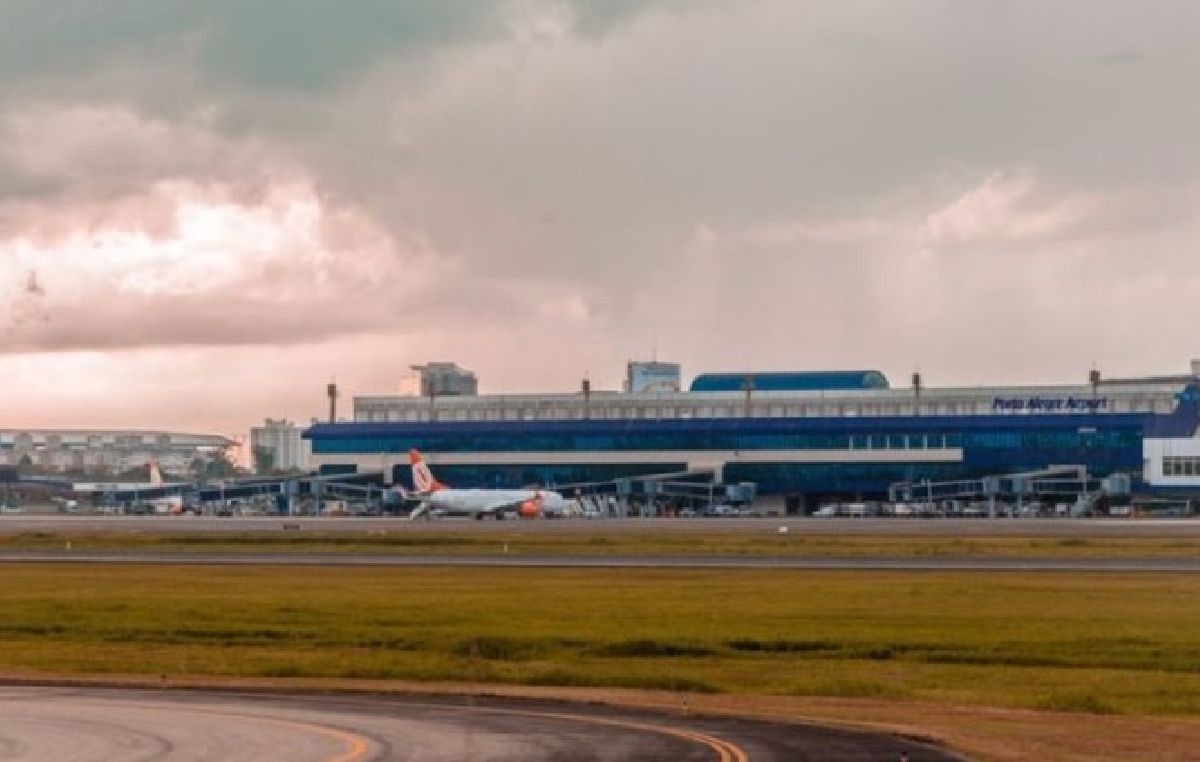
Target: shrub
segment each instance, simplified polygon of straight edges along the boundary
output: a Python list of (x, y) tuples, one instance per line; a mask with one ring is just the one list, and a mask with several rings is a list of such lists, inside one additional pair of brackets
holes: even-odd
[(849, 679), (837, 679), (818, 683), (808, 686), (801, 686), (790, 692), (794, 695), (804, 695), (847, 698), (875, 698), (898, 699), (911, 697), (911, 692), (899, 686), (876, 681)]
[(463, 657), (505, 661), (519, 661), (535, 658), (544, 651), (544, 647), (535, 642), (499, 637), (478, 637), (459, 642), (453, 649), (453, 653)]
[(795, 653), (838, 650), (842, 647), (838, 643), (817, 640), (811, 641), (798, 640), (800, 641), (783, 640), (765, 641), (750, 639), (737, 639), (727, 642), (728, 647), (736, 651), (776, 653)]
[(1102, 701), (1091, 693), (1053, 693), (1037, 702), (1036, 708), (1048, 711), (1067, 712), (1093, 714), (1118, 714), (1118, 710)]
[(617, 657), (697, 657), (714, 655), (717, 651), (706, 646), (687, 643), (667, 643), (659, 641), (643, 639), (639, 640), (625, 641), (607, 644), (594, 650), (594, 655)]

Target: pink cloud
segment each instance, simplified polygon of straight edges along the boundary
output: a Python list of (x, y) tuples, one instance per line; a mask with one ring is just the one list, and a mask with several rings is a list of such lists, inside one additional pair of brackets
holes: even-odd
[(1042, 188), (1035, 174), (1027, 169), (995, 173), (925, 219), (924, 238), (931, 246), (951, 246), (1025, 243), (1049, 240), (1066, 235), (1080, 227), (1098, 209), (1095, 197), (1089, 194), (1055, 195)]
[[(336, 208), (303, 183), (274, 186), (257, 203), (244, 203), (215, 187), (176, 183), (156, 186), (142, 195), (148, 209), (171, 208), (169, 223), (150, 233), (119, 217), (110, 224), (51, 235), (0, 237), (0, 278), (15, 296), (3, 332), (9, 350), (26, 352), (152, 346), (286, 343), (317, 340), (343, 334), (394, 328), (409, 306), (423, 302), (421, 291), (439, 288), (448, 270), (431, 246), (417, 235), (398, 240), (348, 208)], [(29, 271), (36, 271), (45, 293), (24, 293), (24, 281)]]

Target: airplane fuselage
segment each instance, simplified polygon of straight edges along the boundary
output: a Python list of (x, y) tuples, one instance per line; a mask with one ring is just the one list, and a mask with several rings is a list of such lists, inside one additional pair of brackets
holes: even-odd
[(540, 511), (560, 509), (565, 500), (556, 492), (539, 490), (444, 489), (430, 493), (426, 499), (429, 508), (451, 513), (492, 515), (512, 511), (527, 513), (533, 505)]
[(433, 512), (470, 515), (480, 518), (487, 516), (502, 518), (507, 512), (514, 512), (525, 518), (560, 514), (566, 504), (560, 493), (544, 490), (527, 489), (517, 490), (493, 489), (453, 489), (437, 481), (417, 450), (410, 450), (413, 480), (421, 505), (410, 515), (414, 518), (421, 515), (430, 516)]

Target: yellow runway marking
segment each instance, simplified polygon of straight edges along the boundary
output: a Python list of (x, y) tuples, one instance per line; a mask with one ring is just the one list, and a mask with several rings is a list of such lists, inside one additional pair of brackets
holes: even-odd
[[(732, 743), (704, 733), (667, 726), (606, 717), (549, 712), (543, 712), (493, 707), (470, 707), (430, 704), (422, 706), (427, 708), (446, 709), (454, 711), (502, 714), (561, 720), (609, 726), (669, 736), (692, 742), (712, 749), (717, 755), (718, 762), (749, 762), (749, 756), (744, 750)], [(410, 703), (404, 706), (419, 706)]]
[[(415, 703), (406, 702), (397, 706), (467, 713), (485, 713), (547, 719), (612, 727), (672, 737), (709, 748), (716, 754), (718, 762), (749, 762), (749, 756), (745, 751), (733, 743), (702, 732), (662, 725), (608, 717), (566, 713), (533, 711), (498, 707), (478, 707)], [(293, 728), (334, 739), (345, 746), (344, 750), (336, 756), (327, 758), (322, 762), (362, 762), (370, 750), (369, 740), (351, 732), (330, 726), (251, 713), (227, 712), (204, 708), (195, 708), (185, 705), (173, 706), (165, 704), (119, 701), (106, 703), (107, 707), (118, 703), (130, 707), (145, 707), (194, 715), (204, 715), (217, 718), (257, 721)]]
[(346, 751), (336, 756), (328, 758), (325, 762), (358, 762), (364, 759), (369, 749), (369, 742), (360, 736), (337, 728), (309, 723), (265, 717), (258, 715), (248, 715), (234, 714), (225, 716), (248, 718), (296, 728), (336, 739), (346, 745)]
[(364, 759), (370, 748), (369, 740), (351, 732), (334, 727), (296, 720), (285, 719), (250, 713), (233, 712), (191, 707), (185, 705), (173, 706), (160, 703), (151, 703), (120, 701), (106, 703), (106, 705), (120, 704), (129, 707), (137, 707), (163, 710), (192, 715), (202, 715), (216, 718), (255, 721), (286, 727), (333, 739), (345, 746), (344, 750), (335, 756), (327, 758), (322, 762), (359, 762)]

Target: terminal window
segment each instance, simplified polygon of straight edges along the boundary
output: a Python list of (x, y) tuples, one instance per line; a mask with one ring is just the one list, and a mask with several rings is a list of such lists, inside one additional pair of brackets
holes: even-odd
[(1163, 474), (1166, 477), (1177, 476), (1200, 476), (1200, 457), (1194, 456), (1165, 456), (1163, 462)]

